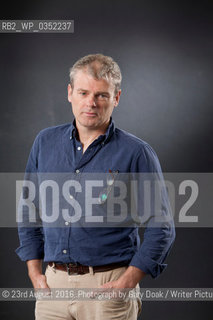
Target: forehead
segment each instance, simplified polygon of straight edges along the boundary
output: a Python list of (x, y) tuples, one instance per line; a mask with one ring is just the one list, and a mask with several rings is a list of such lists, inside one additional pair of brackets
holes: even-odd
[(106, 91), (111, 92), (109, 91), (114, 91), (114, 85), (111, 80), (101, 79), (97, 79), (95, 78), (86, 71), (84, 70), (78, 70), (75, 75), (74, 78), (74, 88), (77, 89), (81, 88), (82, 89), (88, 90), (103, 91), (103, 90)]

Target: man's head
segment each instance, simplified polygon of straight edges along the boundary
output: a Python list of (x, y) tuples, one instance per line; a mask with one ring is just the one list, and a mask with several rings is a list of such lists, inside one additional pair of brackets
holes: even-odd
[(72, 108), (76, 121), (77, 127), (85, 127), (97, 130), (107, 125), (114, 108), (118, 105), (121, 92), (120, 88), (122, 76), (121, 75), (120, 69), (116, 62), (110, 57), (105, 56), (101, 54), (95, 54), (86, 56), (77, 61), (70, 70), (70, 83), (68, 86), (68, 101), (72, 104)]
[(122, 77), (120, 69), (118, 65), (112, 58), (108, 56), (104, 56), (103, 54), (92, 54), (83, 57), (76, 62), (70, 69), (70, 83), (73, 90), (74, 86), (74, 82), (76, 73), (80, 70), (86, 71), (89, 74), (95, 79), (100, 80), (100, 79), (104, 79), (113, 83), (115, 95), (116, 95), (121, 88), (121, 85)]

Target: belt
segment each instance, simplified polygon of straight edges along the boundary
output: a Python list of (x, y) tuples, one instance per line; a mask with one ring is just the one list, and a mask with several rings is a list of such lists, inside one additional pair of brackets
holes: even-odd
[[(76, 263), (58, 264), (53, 262), (49, 262), (49, 266), (54, 267), (55, 269), (68, 272), (69, 275), (86, 274), (90, 272), (89, 267), (89, 266), (82, 265), (78, 263), (74, 264)], [(126, 266), (127, 266), (127, 263), (122, 263), (115, 263), (99, 266), (95, 266), (91, 268), (93, 268), (93, 272), (103, 272)]]

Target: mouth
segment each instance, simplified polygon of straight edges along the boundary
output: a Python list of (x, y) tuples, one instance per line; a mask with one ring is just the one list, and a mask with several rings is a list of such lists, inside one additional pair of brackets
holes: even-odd
[(84, 112), (85, 115), (89, 117), (95, 117), (97, 114), (96, 113), (88, 112)]

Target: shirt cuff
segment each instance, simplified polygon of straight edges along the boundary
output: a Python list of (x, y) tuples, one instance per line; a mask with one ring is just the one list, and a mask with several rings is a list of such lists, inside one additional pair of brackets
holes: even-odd
[(22, 245), (15, 250), (16, 253), (22, 261), (24, 261), (36, 259), (43, 259), (44, 257), (44, 243), (42, 242), (37, 242), (30, 244)]
[(166, 268), (167, 266), (167, 264), (159, 263), (147, 256), (141, 256), (139, 257), (137, 253), (133, 256), (133, 257), (129, 265), (132, 266), (136, 267), (140, 269), (147, 274), (149, 274), (154, 278), (158, 277)]

